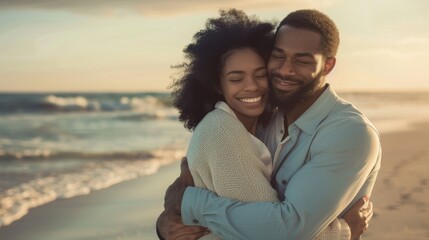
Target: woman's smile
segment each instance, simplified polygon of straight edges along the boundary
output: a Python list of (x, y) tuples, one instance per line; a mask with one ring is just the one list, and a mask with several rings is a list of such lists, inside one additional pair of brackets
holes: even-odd
[(262, 94), (261, 96), (249, 98), (238, 98), (238, 100), (242, 101), (240, 102), (249, 103), (258, 103), (262, 101), (262, 96), (263, 98)]

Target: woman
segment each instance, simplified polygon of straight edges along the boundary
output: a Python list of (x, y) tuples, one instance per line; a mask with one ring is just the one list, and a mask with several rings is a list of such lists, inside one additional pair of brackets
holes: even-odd
[[(206, 27), (194, 36), (195, 41), (186, 47), (184, 51), (189, 62), (177, 67), (184, 70), (182, 77), (173, 84), (173, 92), (174, 104), (180, 111), (180, 119), (188, 130), (194, 130), (187, 154), (188, 163), (195, 185), (216, 192), (218, 195), (248, 202), (263, 201), (279, 201), (276, 192), (271, 186), (269, 182), (272, 172), (272, 161), (270, 153), (266, 146), (254, 136), (258, 124), (264, 124), (270, 115), (270, 109), (266, 107), (268, 98), (268, 84), (266, 62), (273, 39), (273, 25), (250, 18), (240, 10), (220, 11), (221, 17), (207, 20)], [(337, 219), (316, 238), (320, 239), (350, 239), (350, 230), (344, 219)], [(361, 220), (357, 212), (349, 212), (348, 215), (357, 221)], [(218, 239), (216, 235), (210, 234), (203, 239)]]

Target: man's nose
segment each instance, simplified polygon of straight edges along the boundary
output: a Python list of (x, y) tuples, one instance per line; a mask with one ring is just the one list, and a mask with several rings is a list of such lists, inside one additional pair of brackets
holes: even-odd
[(283, 76), (291, 76), (295, 75), (295, 70), (292, 61), (289, 59), (288, 59), (284, 61), (279, 65), (278, 69), (277, 69), (279, 74)]

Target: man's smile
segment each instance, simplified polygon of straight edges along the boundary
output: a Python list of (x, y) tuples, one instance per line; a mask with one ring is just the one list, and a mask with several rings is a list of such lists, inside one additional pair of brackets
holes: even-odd
[(273, 83), (277, 89), (285, 91), (289, 91), (297, 88), (301, 85), (303, 85), (299, 82), (294, 80), (285, 80), (278, 77), (274, 77), (273, 79)]

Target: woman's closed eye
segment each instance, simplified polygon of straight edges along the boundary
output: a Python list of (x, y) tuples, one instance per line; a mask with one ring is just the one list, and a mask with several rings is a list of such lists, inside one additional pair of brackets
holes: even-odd
[(237, 83), (243, 80), (242, 79), (242, 78), (233, 78), (228, 80), (231, 82)]
[(258, 73), (260, 74), (256, 74), (255, 77), (258, 78), (266, 78), (267, 76), (267, 74), (265, 73)]

